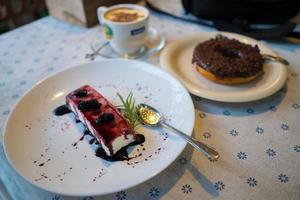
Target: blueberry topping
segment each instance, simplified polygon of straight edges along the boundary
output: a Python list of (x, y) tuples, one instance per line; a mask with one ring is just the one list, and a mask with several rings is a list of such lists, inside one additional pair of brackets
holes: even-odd
[(87, 90), (83, 89), (82, 90), (78, 90), (74, 92), (74, 95), (77, 97), (86, 97), (87, 95)]
[(114, 121), (115, 118), (113, 114), (109, 113), (105, 113), (101, 114), (96, 120), (96, 123), (99, 125), (107, 123)]
[(80, 101), (78, 105), (78, 109), (82, 111), (93, 111), (99, 109), (101, 107), (101, 103), (100, 103), (96, 100), (94, 99), (90, 99), (92, 100), (84, 101)]

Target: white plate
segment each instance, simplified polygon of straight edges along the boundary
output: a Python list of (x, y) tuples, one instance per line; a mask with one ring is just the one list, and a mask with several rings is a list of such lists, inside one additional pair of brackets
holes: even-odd
[(145, 102), (162, 111), (172, 124), (188, 134), (192, 134), (194, 123), (194, 107), (188, 92), (175, 78), (155, 66), (142, 62), (117, 59), (85, 64), (63, 71), (40, 82), (29, 91), (16, 105), (12, 111), (7, 122), (4, 137), (4, 146), (6, 155), (9, 161), (19, 174), (34, 185), (49, 191), (62, 194), (78, 196), (93, 195), (101, 195), (123, 190), (141, 183), (156, 175), (172, 163), (185, 147), (186, 143), (179, 138), (160, 129), (151, 129), (142, 127), (137, 131), (145, 134), (146, 140), (143, 147), (138, 145), (130, 149), (130, 156), (141, 154), (143, 155), (129, 161), (130, 163), (139, 162), (130, 166), (126, 161), (108, 162), (95, 156), (93, 148), (86, 139), (79, 141), (76, 146), (71, 145), (82, 136), (83, 127), (75, 122), (72, 114), (57, 117), (52, 114), (53, 109), (65, 103), (65, 94), (85, 84), (93, 86), (113, 103), (121, 105), (116, 93), (118, 92), (125, 97), (132, 90), (137, 103)]
[(262, 54), (267, 54), (276, 55), (272, 50), (263, 44), (251, 38), (236, 34), (223, 32), (215, 32), (211, 33), (198, 33), (181, 38), (180, 38), (166, 46), (161, 54), (160, 61), (160, 65), (165, 68), (178, 78), (188, 89), (192, 93), (201, 97), (213, 100), (225, 102), (244, 102), (256, 100), (267, 97), (280, 89), (285, 83), (287, 76), (287, 71), (285, 66), (280, 63), (271, 62), (264, 64), (263, 68), (264, 72), (263, 76), (251, 82), (245, 84), (230, 86), (223, 85), (214, 83), (206, 79), (200, 75), (192, 64), (192, 56), (195, 46), (199, 43), (209, 39), (214, 38), (216, 34), (221, 34), (230, 38), (234, 38), (244, 43), (251, 44), (252, 46), (257, 44)]

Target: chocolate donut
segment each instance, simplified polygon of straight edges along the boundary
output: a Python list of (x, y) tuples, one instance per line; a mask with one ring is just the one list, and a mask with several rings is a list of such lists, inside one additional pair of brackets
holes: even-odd
[(235, 84), (247, 82), (255, 78), (262, 73), (263, 59), (259, 49), (257, 45), (253, 46), (246, 44), (242, 43), (235, 39), (230, 39), (223, 37), (219, 38), (216, 38), (205, 41), (197, 45), (195, 49), (194, 49), (192, 62), (196, 65), (198, 72), (210, 80), (220, 83), (225, 84)]

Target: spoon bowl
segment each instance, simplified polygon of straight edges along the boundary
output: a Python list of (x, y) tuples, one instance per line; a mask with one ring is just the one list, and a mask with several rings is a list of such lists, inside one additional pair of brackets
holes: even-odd
[(152, 126), (160, 126), (163, 120), (162, 116), (159, 111), (152, 107), (146, 104), (139, 104), (138, 106), (138, 110), (137, 114), (140, 120), (140, 121), (143, 125)]
[(199, 151), (201, 152), (211, 160), (217, 160), (219, 157), (219, 153), (213, 148), (199, 141), (198, 141), (192, 137), (187, 135), (181, 131), (176, 128), (165, 122), (165, 119), (161, 113), (156, 109), (146, 104), (139, 104), (137, 107), (137, 114), (138, 118), (142, 124), (148, 126), (153, 127), (157, 127), (161, 126), (167, 128), (171, 130), (183, 139), (187, 141), (190, 144)]

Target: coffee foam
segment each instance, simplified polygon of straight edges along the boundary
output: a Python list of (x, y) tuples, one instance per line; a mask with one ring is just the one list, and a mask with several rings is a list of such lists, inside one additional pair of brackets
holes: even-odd
[(117, 22), (122, 22), (126, 23), (127, 22), (131, 22), (138, 21), (144, 18), (145, 16), (144, 12), (140, 11), (141, 10), (130, 8), (123, 7), (119, 8), (116, 8), (105, 13), (104, 18), (105, 18), (110, 21)]

